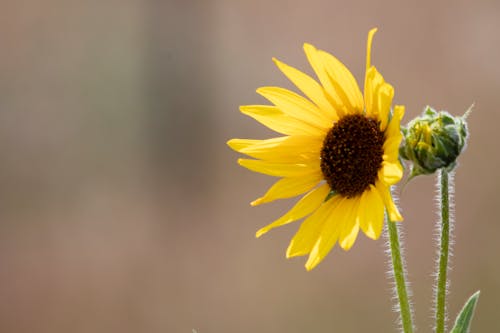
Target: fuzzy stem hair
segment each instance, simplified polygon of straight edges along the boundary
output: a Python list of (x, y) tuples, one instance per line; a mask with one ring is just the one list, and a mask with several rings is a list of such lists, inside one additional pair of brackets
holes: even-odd
[(438, 190), (437, 197), (439, 203), (440, 217), (436, 227), (437, 233), (438, 246), (439, 250), (436, 269), (436, 286), (434, 290), (435, 324), (435, 333), (443, 333), (446, 329), (447, 313), (446, 298), (449, 289), (448, 272), (450, 264), (451, 246), (452, 241), (453, 219), (452, 207), (453, 205), (453, 174), (449, 174), (445, 168), (441, 169), (438, 177), (437, 186)]
[(399, 319), (402, 330), (405, 333), (413, 333), (413, 327), (411, 304), (409, 298), (409, 288), (406, 282), (405, 262), (403, 256), (403, 251), (400, 240), (400, 232), (397, 223), (393, 222), (387, 216), (387, 225), (386, 229), (388, 234), (388, 250), (387, 252), (390, 257), (389, 264), (391, 269), (390, 269), (389, 274), (394, 278), (394, 294), (397, 301), (395, 309), (399, 314)]

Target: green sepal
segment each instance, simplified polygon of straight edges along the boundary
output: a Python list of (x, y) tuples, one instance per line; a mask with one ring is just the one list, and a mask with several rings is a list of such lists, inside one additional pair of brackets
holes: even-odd
[(326, 202), (336, 195), (339, 194), (335, 191), (331, 190), (326, 197), (324, 201), (325, 202)]
[(468, 333), (470, 330), (471, 321), (473, 317), (477, 302), (479, 297), (480, 291), (478, 291), (472, 295), (465, 304), (456, 319), (455, 324), (453, 328), (449, 333)]

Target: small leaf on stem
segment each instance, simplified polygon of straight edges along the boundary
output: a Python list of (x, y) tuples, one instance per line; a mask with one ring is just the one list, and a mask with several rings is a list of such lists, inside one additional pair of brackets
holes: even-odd
[(475, 292), (468, 300), (458, 315), (453, 328), (450, 333), (468, 333), (470, 330), (470, 326), (472, 318), (474, 314), (475, 308), (479, 297), (480, 291)]

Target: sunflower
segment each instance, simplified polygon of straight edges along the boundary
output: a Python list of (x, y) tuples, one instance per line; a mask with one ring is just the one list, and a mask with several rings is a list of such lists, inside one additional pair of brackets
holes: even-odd
[(302, 72), (274, 58), (274, 62), (287, 78), (303, 93), (305, 97), (280, 87), (260, 87), (257, 92), (275, 105), (249, 105), (240, 107), (240, 111), (284, 136), (264, 140), (234, 139), (227, 141), (231, 148), (252, 158), (237, 160), (240, 165), (252, 171), (280, 178), (264, 195), (250, 204), (254, 206), (280, 199), (303, 195), (287, 213), (272, 223), (257, 231), (255, 236), (259, 237), (274, 228), (305, 218), (289, 245), (286, 254), (287, 258), (298, 256), (309, 255), (305, 268), (310, 270), (317, 266), (337, 243), (346, 251), (352, 247), (360, 229), (371, 239), (378, 239), (382, 231), (385, 211), (391, 221), (402, 221), (402, 217), (392, 198), (390, 187), (401, 180), (403, 172), (398, 156), (398, 151), (401, 140), (400, 123), (404, 113), (404, 106), (395, 106), (391, 113), (391, 106), (394, 90), (371, 63), (371, 45), (376, 29), (372, 29), (368, 34), (367, 45), (364, 98), (353, 75), (336, 57), (309, 44), (304, 44), (304, 50), (308, 60), (318, 78), (319, 82)]

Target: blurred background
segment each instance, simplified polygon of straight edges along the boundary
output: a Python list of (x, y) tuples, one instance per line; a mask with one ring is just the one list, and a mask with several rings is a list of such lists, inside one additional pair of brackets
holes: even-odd
[[(500, 186), (498, 145), (493, 141), (500, 119), (498, 110), (500, 79), (500, 2), (492, 0), (468, 1), (233, 1), (113, 1), (21, 0), (3, 2), (0, 18), (0, 332), (191, 332), (192, 328), (200, 332), (396, 332), (383, 238), (375, 243), (362, 235), (349, 253), (336, 248), (312, 273), (304, 271), (305, 258), (285, 259), (286, 247), (298, 224), (281, 228), (257, 240), (254, 231), (283, 214), (294, 202), (289, 200), (253, 208), (248, 203), (263, 193), (274, 180), (238, 167), (235, 154), (224, 143), (231, 138), (268, 138), (274, 134), (238, 112), (238, 105), (265, 103), (254, 91), (261, 85), (292, 86), (270, 61), (273, 56), (312, 74), (301, 48), (305, 40), (338, 56), (361, 83), (364, 75), (366, 35), (371, 27), (380, 27), (374, 42), (372, 61), (396, 90), (395, 103), (407, 105), (406, 122), (418, 115), (426, 104), (460, 115), (475, 101), (475, 109), (469, 119), (471, 137), (456, 174), (456, 215), (454, 256), (449, 301), (451, 322), (469, 295), (480, 288), (481, 295), (473, 326), (473, 332), (497, 332), (500, 291), (498, 192)], [(435, 177), (419, 177), (398, 193), (405, 218), (404, 226), (408, 271), (414, 296), (416, 322), (421, 332), (431, 331), (432, 274), (435, 257)]]

